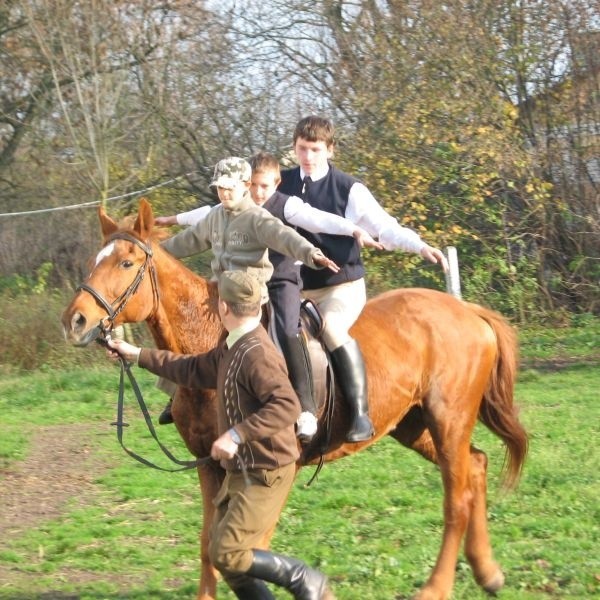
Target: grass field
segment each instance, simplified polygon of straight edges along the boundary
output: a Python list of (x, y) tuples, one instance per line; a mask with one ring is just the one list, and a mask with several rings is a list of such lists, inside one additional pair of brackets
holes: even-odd
[[(137, 464), (120, 450), (110, 421), (114, 418), (118, 372), (112, 366), (86, 372), (44, 371), (5, 377), (0, 381), (0, 406), (3, 424), (0, 440), (0, 599), (171, 600), (195, 597), (198, 572), (198, 535), (201, 507), (195, 473), (160, 473)], [(490, 457), (489, 492), (490, 529), (496, 556), (508, 577), (500, 599), (600, 598), (600, 483), (598, 474), (600, 411), (600, 369), (595, 364), (575, 365), (556, 371), (523, 370), (516, 392), (532, 442), (521, 486), (512, 494), (501, 493), (498, 483), (503, 454), (499, 441), (478, 424), (474, 440)], [(441, 534), (441, 483), (435, 467), (391, 441), (384, 441), (364, 452), (325, 467), (311, 488), (304, 485), (314, 471), (308, 468), (301, 473), (272, 544), (275, 550), (300, 556), (329, 573), (338, 600), (383, 600), (409, 597), (425, 580), (435, 560)], [(138, 417), (130, 416), (131, 427), (126, 432), (129, 445), (152, 460), (162, 461)], [(453, 598), (473, 600), (487, 598), (474, 583), (468, 566), (461, 558)], [(534, 333), (527, 340), (527, 358), (556, 356), (550, 348), (554, 342)], [(164, 401), (149, 375), (136, 371), (146, 398), (156, 415)], [(173, 428), (160, 428), (161, 439), (182, 458), (188, 458)], [(598, 348), (588, 330), (582, 343)], [(222, 586), (218, 597), (231, 600), (233, 596)], [(565, 354), (574, 354), (566, 344)]]

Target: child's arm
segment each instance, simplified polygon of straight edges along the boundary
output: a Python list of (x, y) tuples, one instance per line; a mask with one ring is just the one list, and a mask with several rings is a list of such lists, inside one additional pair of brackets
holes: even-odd
[(155, 217), (155, 224), (162, 226), (178, 225), (187, 226), (193, 226), (205, 218), (208, 213), (213, 207), (209, 205), (205, 206), (199, 207), (190, 211), (179, 213), (175, 215), (160, 217)]
[(324, 211), (315, 208), (295, 196), (291, 196), (287, 199), (284, 209), (284, 215), (286, 220), (293, 225), (301, 228), (312, 233), (325, 233), (335, 235), (342, 235), (354, 237), (361, 247), (371, 247), (379, 249), (383, 249), (383, 245), (373, 239), (369, 233), (351, 221), (340, 216)]
[(429, 245), (421, 239), (417, 232), (409, 228), (401, 226), (396, 219), (384, 210), (364, 184), (357, 182), (352, 186), (346, 211), (346, 217), (366, 230), (372, 235), (377, 237), (386, 250), (394, 250), (398, 249), (419, 254), (427, 260), (440, 265), (446, 273), (448, 269), (448, 263), (442, 251)]
[(340, 270), (338, 265), (324, 255), (322, 251), (311, 243), (294, 229), (286, 225), (279, 219), (261, 207), (259, 210), (250, 214), (252, 220), (251, 223), (258, 241), (266, 248), (271, 248), (280, 253), (295, 259), (314, 269), (327, 268), (336, 273)]
[(211, 248), (210, 219), (205, 218), (192, 227), (188, 227), (180, 231), (173, 236), (160, 243), (161, 247), (177, 258), (184, 258), (204, 251)]

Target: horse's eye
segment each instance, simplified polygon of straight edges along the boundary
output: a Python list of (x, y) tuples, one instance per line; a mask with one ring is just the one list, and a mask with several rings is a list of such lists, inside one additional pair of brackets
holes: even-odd
[(130, 260), (126, 259), (121, 262), (121, 267), (128, 269), (132, 267), (133, 266), (133, 262)]

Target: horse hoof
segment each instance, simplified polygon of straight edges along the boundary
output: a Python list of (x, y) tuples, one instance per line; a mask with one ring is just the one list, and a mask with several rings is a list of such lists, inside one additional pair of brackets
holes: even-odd
[(489, 579), (481, 583), (481, 587), (488, 593), (493, 594), (497, 593), (504, 585), (505, 581), (505, 577), (502, 571), (499, 568), (498, 571)]

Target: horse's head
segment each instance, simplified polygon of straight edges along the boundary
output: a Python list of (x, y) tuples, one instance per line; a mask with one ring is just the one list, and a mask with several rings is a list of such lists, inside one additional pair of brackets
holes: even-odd
[(156, 308), (158, 300), (154, 268), (152, 261), (153, 252), (151, 238), (154, 219), (150, 204), (143, 198), (133, 226), (120, 226), (100, 207), (99, 215), (104, 242), (103, 247), (95, 258), (91, 272), (83, 284), (79, 286), (74, 297), (61, 317), (65, 338), (74, 345), (85, 346), (116, 325), (128, 322), (139, 322), (148, 319)]

